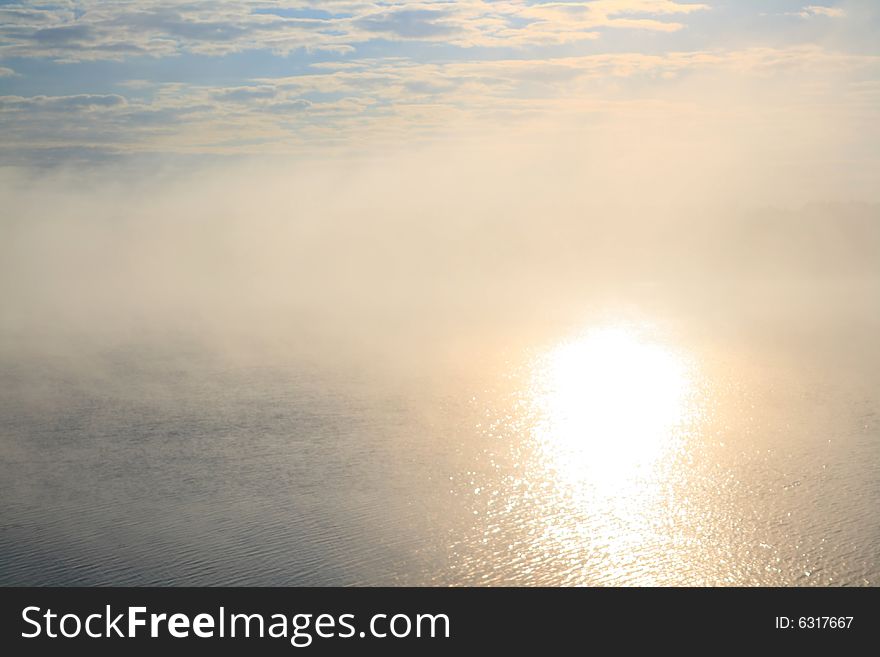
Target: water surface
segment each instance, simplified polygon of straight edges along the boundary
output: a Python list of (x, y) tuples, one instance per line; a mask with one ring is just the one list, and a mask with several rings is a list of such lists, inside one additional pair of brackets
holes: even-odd
[(867, 333), (847, 322), (815, 334), (757, 329), (760, 339), (747, 332), (690, 331), (685, 321), (606, 314), (505, 350), (486, 344), (483, 359), (448, 367), (436, 358), (395, 370), (304, 357), (256, 363), (226, 359), (189, 345), (124, 342), (69, 357), (6, 354), (0, 379), (0, 584), (286, 585), (467, 584), (572, 585), (880, 585), (880, 442), (877, 349)]

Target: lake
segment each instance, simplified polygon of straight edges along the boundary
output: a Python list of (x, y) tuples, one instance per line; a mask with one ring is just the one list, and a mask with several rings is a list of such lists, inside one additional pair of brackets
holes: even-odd
[(345, 357), (228, 358), (187, 340), (117, 340), (99, 347), (67, 344), (33, 353), (4, 352), (0, 380), (0, 585), (880, 585), (880, 361), (871, 322), (847, 316), (813, 329), (777, 320), (694, 324), (685, 316), (605, 312), (517, 341), (485, 340), (458, 359), (428, 343), (408, 352), (398, 368), (377, 356), (348, 361)]

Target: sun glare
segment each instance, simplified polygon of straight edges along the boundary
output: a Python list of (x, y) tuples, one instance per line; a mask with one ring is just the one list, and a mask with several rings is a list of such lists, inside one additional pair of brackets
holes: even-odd
[(678, 429), (686, 418), (691, 382), (687, 361), (672, 349), (644, 338), (636, 331), (620, 327), (609, 327), (592, 331), (577, 339), (558, 346), (542, 359), (536, 378), (534, 399), (540, 419), (537, 428), (537, 437), (554, 470), (571, 482), (617, 486), (643, 474), (663, 454), (674, 448)]

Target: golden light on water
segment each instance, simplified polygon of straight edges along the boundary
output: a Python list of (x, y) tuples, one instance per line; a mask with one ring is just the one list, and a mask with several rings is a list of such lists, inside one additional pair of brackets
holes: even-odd
[[(813, 414), (802, 400), (804, 390), (792, 375), (770, 380), (743, 355), (716, 351), (717, 346), (662, 318), (635, 323), (626, 319), (587, 325), (567, 337), (559, 334), (540, 351), (531, 351), (509, 377), (507, 387), (487, 388), (483, 398), (474, 397), (478, 433), (474, 450), (461, 450), (468, 477), (451, 492), (465, 500), (467, 535), (450, 546), (450, 565), (469, 582), (500, 584), (571, 585), (744, 585), (808, 581), (822, 566), (827, 544), (819, 536), (816, 551), (810, 554), (795, 546), (786, 566), (784, 551), (794, 522), (817, 506), (805, 487), (814, 481), (817, 497), (826, 481), (824, 463), (812, 470), (794, 455), (812, 429), (804, 422), (791, 431), (792, 413)], [(826, 435), (813, 430), (814, 452), (832, 459)]]
[(669, 495), (672, 488), (684, 480), (678, 457), (687, 453), (701, 413), (696, 360), (683, 349), (657, 335), (648, 324), (617, 324), (593, 326), (577, 336), (558, 343), (533, 362), (528, 398), (532, 461), (522, 472), (515, 506), (529, 501), (539, 504), (534, 527), (519, 556), (524, 561), (550, 559), (565, 566), (561, 581), (567, 584), (610, 582), (651, 585), (663, 580), (654, 566), (666, 562), (662, 556), (681, 517)]
[(627, 326), (608, 326), (595, 329), (558, 346), (541, 359), (534, 378), (532, 396), (538, 418), (535, 434), (546, 464), (557, 473), (561, 483), (592, 486), (603, 489), (631, 486), (634, 480), (647, 476), (663, 455), (674, 452), (680, 438), (680, 430), (691, 414), (692, 372), (687, 358), (670, 347), (652, 340), (641, 331)]

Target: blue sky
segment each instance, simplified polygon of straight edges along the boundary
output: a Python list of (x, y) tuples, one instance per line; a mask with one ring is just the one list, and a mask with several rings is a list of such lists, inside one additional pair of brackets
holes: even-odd
[(0, 0), (0, 122), (4, 135), (0, 158), (8, 162), (63, 158), (72, 153), (122, 154), (133, 153), (185, 154), (296, 153), (319, 147), (417, 140), (499, 126), (509, 129), (536, 119), (588, 121), (603, 113), (668, 111), (697, 104), (707, 125), (730, 107), (716, 102), (720, 88), (739, 90), (744, 112), (783, 101), (773, 90), (786, 89), (786, 111), (821, 112), (838, 121), (858, 124), (862, 140), (849, 136), (854, 145), (876, 142), (876, 102), (880, 97), (880, 7), (871, 0), (810, 4), (811, 0), (610, 0), (543, 2), (526, 0), (403, 2), (340, 0), (177, 2), (163, 0), (31, 2)]

